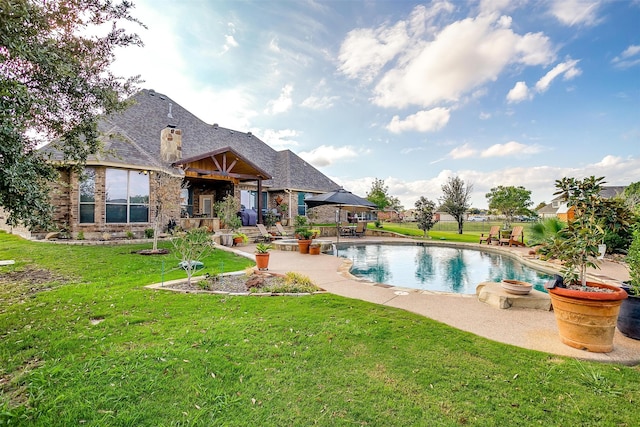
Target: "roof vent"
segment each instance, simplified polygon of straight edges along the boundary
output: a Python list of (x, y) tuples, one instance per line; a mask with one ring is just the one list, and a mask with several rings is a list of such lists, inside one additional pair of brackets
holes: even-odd
[(149, 90), (149, 95), (151, 96), (155, 96), (156, 92), (155, 94), (155, 91), (152, 89)]
[(214, 123), (213, 126), (214, 129), (218, 129), (218, 123)]
[(247, 136), (251, 137), (252, 136), (252, 132), (250, 130), (248, 133), (247, 131)]
[(170, 102), (169, 107), (169, 111), (167, 115), (167, 117), (173, 119), (172, 112), (172, 105)]
[(162, 95), (159, 95), (159, 98), (162, 100), (166, 100), (166, 97)]
[(234, 133), (231, 129), (229, 132), (232, 136)]

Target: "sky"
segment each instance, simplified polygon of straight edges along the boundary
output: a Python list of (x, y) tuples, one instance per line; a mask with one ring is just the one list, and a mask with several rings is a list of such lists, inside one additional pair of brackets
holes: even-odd
[(146, 46), (121, 49), (111, 70), (122, 76), (141, 75), (143, 87), (165, 94), (205, 122), (254, 134), (277, 150), (290, 149), (346, 189), (365, 197), (375, 179), (383, 179), (389, 193), (410, 210), (420, 195), (437, 202), (447, 178), (457, 176), (473, 186), (471, 206), (482, 209), (489, 207), (485, 195), (496, 186), (522, 186), (530, 191), (534, 207), (553, 198), (555, 180), (564, 177), (604, 176), (608, 185), (626, 185), (640, 180), (640, 0), (589, 1), (585, 0), (389, 1), (325, 1), (313, 0), (279, 1), (136, 0), (132, 14), (148, 28), (134, 27)]

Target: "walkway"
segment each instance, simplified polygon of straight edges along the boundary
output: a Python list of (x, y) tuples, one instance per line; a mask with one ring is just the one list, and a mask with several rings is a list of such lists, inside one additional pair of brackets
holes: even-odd
[[(569, 347), (560, 341), (553, 312), (522, 309), (498, 309), (481, 302), (473, 295), (456, 295), (382, 286), (359, 280), (348, 274), (349, 262), (345, 259), (323, 254), (316, 256), (275, 250), (271, 252), (269, 271), (279, 273), (294, 271), (307, 275), (320, 287), (334, 294), (402, 309), (422, 315), (462, 330), (496, 341), (521, 347), (579, 359), (618, 363), (631, 365), (640, 363), (640, 341), (627, 338), (616, 330), (613, 352), (607, 353), (593, 353)], [(601, 269), (594, 272), (606, 282), (628, 279), (628, 272), (623, 265), (605, 260)], [(404, 239), (369, 237), (353, 241), (363, 243), (408, 241)], [(528, 248), (503, 248), (499, 250), (509, 251), (523, 259), (527, 257)], [(245, 245), (236, 250), (246, 255), (253, 254), (255, 245)], [(475, 244), (461, 244), (477, 248)]]

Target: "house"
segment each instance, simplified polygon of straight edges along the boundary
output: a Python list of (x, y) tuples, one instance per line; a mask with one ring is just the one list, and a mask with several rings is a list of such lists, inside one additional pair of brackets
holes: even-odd
[[(565, 222), (569, 219), (573, 219), (573, 209), (569, 207), (562, 196), (559, 196), (552, 199), (550, 203), (542, 207), (536, 211), (538, 215), (541, 219), (552, 218), (557, 218)], [(606, 199), (613, 198), (624, 193), (626, 186), (603, 186), (600, 192), (600, 196)]]
[[(140, 233), (153, 226), (157, 213), (162, 212), (162, 225), (174, 220), (178, 223), (208, 225), (214, 214), (215, 203), (230, 195), (240, 201), (245, 212), (255, 212), (248, 219), (260, 222), (264, 210), (277, 210), (285, 219), (307, 214), (304, 198), (339, 188), (336, 183), (289, 150), (276, 151), (250, 132), (242, 132), (203, 122), (167, 96), (152, 90), (142, 90), (132, 97), (133, 104), (121, 114), (102, 118), (98, 126), (103, 136), (104, 150), (87, 160), (84, 173), (79, 174), (68, 168), (61, 168), (61, 181), (54, 184), (52, 203), (55, 207), (54, 222), (74, 235), (82, 231), (86, 238), (97, 233)], [(63, 159), (53, 143), (41, 148), (52, 155), (52, 161)]]

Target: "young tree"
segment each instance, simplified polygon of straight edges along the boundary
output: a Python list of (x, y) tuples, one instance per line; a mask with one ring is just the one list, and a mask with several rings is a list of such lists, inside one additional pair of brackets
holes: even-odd
[(439, 200), (441, 204), (441, 209), (454, 217), (458, 225), (458, 234), (462, 234), (463, 232), (464, 215), (470, 206), (470, 199), (473, 186), (472, 184), (466, 184), (460, 177), (449, 177), (446, 183), (442, 185), (443, 196)]
[[(99, 115), (121, 111), (127, 106), (123, 98), (133, 93), (138, 77), (125, 80), (112, 75), (109, 68), (114, 59), (114, 50), (118, 47), (142, 44), (137, 35), (127, 33), (116, 25), (125, 20), (143, 25), (130, 15), (131, 3), (127, 1), (115, 5), (109, 0), (75, 1), (52, 0), (48, 1), (14, 0), (1, 2), (0, 12), (0, 115), (0, 205), (9, 212), (8, 221), (12, 225), (22, 221), (28, 227), (48, 227), (53, 209), (49, 201), (48, 183), (57, 178), (57, 171), (42, 152), (36, 150), (38, 143), (45, 141), (57, 141), (57, 146), (63, 153), (62, 162), (80, 170), (89, 155), (97, 153), (100, 147), (97, 123)], [(98, 29), (103, 30), (103, 36), (95, 35)]]
[(424, 237), (427, 237), (429, 230), (439, 221), (433, 217), (436, 211), (436, 203), (422, 196), (415, 202), (417, 224), (418, 228), (424, 231)]
[(215, 245), (206, 227), (192, 229), (179, 235), (171, 240), (174, 248), (176, 256), (180, 261), (180, 265), (185, 271), (187, 275), (187, 283), (191, 285), (191, 280), (195, 271), (202, 265), (200, 260), (204, 258), (214, 250)]
[(377, 206), (379, 210), (383, 210), (391, 204), (390, 197), (388, 194), (388, 186), (385, 187), (384, 180), (376, 178), (375, 179), (370, 190), (367, 194), (366, 198)]
[(495, 209), (500, 212), (506, 217), (505, 226), (509, 228), (515, 214), (529, 214), (529, 208), (533, 203), (530, 198), (531, 192), (523, 187), (505, 186), (500, 185), (491, 189), (485, 196), (489, 203), (489, 209)]

